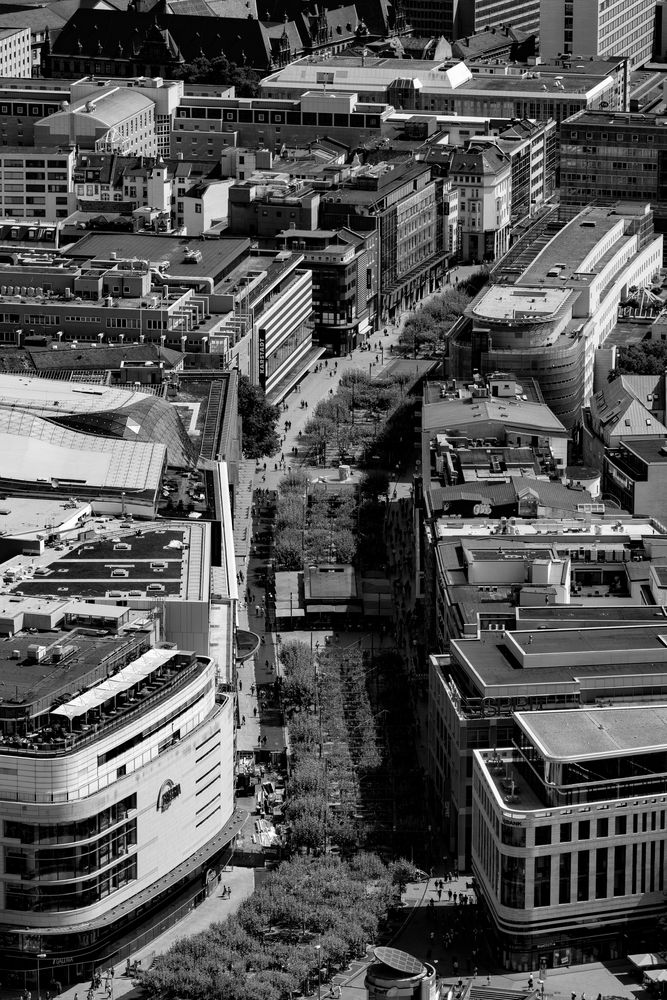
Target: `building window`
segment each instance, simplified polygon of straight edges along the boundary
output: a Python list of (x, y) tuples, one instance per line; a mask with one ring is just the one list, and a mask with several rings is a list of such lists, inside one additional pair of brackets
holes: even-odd
[(536, 827), (535, 832), (535, 842), (536, 846), (541, 846), (550, 845), (552, 841), (552, 831), (550, 825)]
[(578, 840), (588, 840), (590, 837), (590, 823), (589, 819), (584, 821), (580, 821), (578, 825)]
[(603, 818), (597, 820), (597, 838), (608, 837), (608, 830), (609, 822), (607, 818)]
[(525, 908), (525, 858), (515, 858), (501, 855), (501, 904), (510, 908), (521, 909)]
[(572, 822), (568, 822), (561, 824), (560, 829), (560, 843), (568, 843), (572, 841)]
[(625, 894), (626, 853), (626, 845), (619, 845), (614, 848), (614, 862), (613, 893), (614, 896), (621, 896)]
[(596, 849), (596, 882), (595, 895), (597, 899), (603, 899), (607, 897), (607, 877), (608, 855), (608, 847)]
[(617, 816), (615, 819), (615, 835), (625, 835), (627, 830), (627, 816)]
[[(501, 835), (502, 843), (509, 846), (522, 847), (526, 847), (526, 831), (524, 827), (514, 826), (503, 822), (501, 829)], [(322, 321), (326, 322), (334, 322), (330, 319)]]
[(551, 860), (551, 856), (542, 856), (534, 859), (534, 907), (550, 906), (550, 896)]
[(559, 860), (559, 904), (568, 904), (571, 900), (571, 853), (561, 854)]
[(587, 901), (589, 898), (589, 851), (580, 851), (578, 855), (577, 890), (577, 901)]

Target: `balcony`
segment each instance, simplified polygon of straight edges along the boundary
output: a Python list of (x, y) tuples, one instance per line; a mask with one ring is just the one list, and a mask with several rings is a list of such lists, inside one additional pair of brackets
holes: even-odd
[(101, 707), (74, 721), (72, 729), (58, 716), (52, 715), (47, 725), (22, 735), (0, 736), (0, 754), (15, 754), (59, 756), (78, 750), (115, 730), (123, 727), (136, 716), (146, 713), (157, 703), (186, 685), (208, 666), (209, 660), (197, 660), (186, 666), (168, 665), (135, 687), (127, 690)]

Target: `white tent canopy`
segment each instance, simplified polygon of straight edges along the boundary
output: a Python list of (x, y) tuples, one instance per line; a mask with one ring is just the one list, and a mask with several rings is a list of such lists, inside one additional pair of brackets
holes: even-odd
[(112, 698), (124, 691), (128, 690), (149, 676), (174, 656), (174, 650), (151, 649), (111, 677), (53, 710), (50, 714), (63, 716), (71, 720), (101, 706)]

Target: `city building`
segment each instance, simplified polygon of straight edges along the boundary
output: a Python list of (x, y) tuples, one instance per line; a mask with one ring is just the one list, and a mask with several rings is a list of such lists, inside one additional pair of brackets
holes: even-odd
[[(461, 869), (470, 862), (474, 813), (472, 772), (474, 750), (512, 745), (515, 712), (551, 708), (573, 710), (583, 706), (634, 704), (639, 699), (648, 710), (649, 702), (664, 701), (667, 682), (667, 672), (660, 628), (656, 624), (624, 622), (622, 611), (618, 622), (590, 623), (583, 614), (578, 621), (533, 628), (529, 622), (525, 631), (480, 631), (480, 637), (452, 640), (449, 653), (430, 657), (429, 684), (429, 775), (435, 811), (439, 815), (443, 848), (456, 854)], [(548, 648), (553, 652), (542, 658), (536, 651)]]
[[(15, 695), (4, 707), (0, 726), (3, 880), (0, 914), (3, 966), (36, 981), (38, 955), (44, 950), (66, 985), (87, 977), (91, 966), (114, 964), (120, 937), (130, 929), (157, 923), (159, 909), (189, 886), (200, 887), (229, 860), (229, 845), (243, 821), (234, 815), (233, 760), (234, 732), (233, 699), (217, 689), (215, 662), (203, 654), (150, 647), (144, 630), (112, 635), (107, 628), (54, 628), (45, 612), (29, 632), (14, 632), (2, 655), (2, 673)], [(174, 823), (182, 835), (173, 837)], [(96, 606), (99, 623), (104, 611)]]
[(561, 131), (560, 176), (561, 200), (566, 205), (610, 204), (616, 201), (650, 202), (657, 232), (667, 231), (667, 194), (664, 189), (663, 175), (667, 158), (667, 120), (664, 115), (632, 113), (623, 114), (586, 111), (572, 116), (563, 123)]
[[(489, 749), (473, 749), (473, 871), (500, 944), (504, 967), (515, 969), (567, 966), (625, 956), (628, 940), (652, 931), (663, 910), (667, 781), (664, 732), (667, 709), (663, 696), (653, 704), (594, 706), (574, 711), (552, 710), (515, 712), (512, 738)], [(524, 634), (516, 633), (510, 638), (518, 662), (526, 668), (531, 661), (551, 660), (558, 636), (538, 632), (530, 647)], [(630, 631), (623, 646), (632, 659), (626, 668), (629, 685), (635, 686), (634, 662), (652, 648), (641, 633)], [(608, 662), (618, 663), (618, 635), (606, 635)], [(585, 669), (590, 653), (582, 648), (572, 651), (573, 660)], [(661, 636), (653, 636), (653, 650), (661, 645)], [(596, 630), (585, 632), (597, 644)]]
[(448, 261), (445, 236), (447, 200), (443, 193), (441, 180), (433, 177), (428, 164), (411, 162), (395, 163), (380, 162), (355, 168), (350, 178), (321, 194), (319, 224), (325, 228), (336, 229), (347, 226), (360, 233), (376, 230), (378, 241), (378, 285), (380, 322), (393, 317), (397, 310), (410, 307), (425, 293), (434, 289), (444, 275)]
[[(291, 146), (311, 142), (324, 135), (352, 146), (381, 137), (390, 130), (386, 122), (393, 108), (373, 102), (361, 102), (355, 94), (323, 90), (306, 91), (283, 100), (272, 100), (234, 97), (226, 95), (218, 88), (200, 86), (187, 89), (175, 113), (171, 143), (171, 155), (182, 153), (184, 157), (218, 157), (229, 147), (255, 147), (279, 152), (283, 145)], [(241, 158), (238, 167), (248, 176), (248, 164)], [(255, 165), (263, 170), (266, 165), (263, 160)]]
[(363, 343), (369, 335), (377, 329), (377, 232), (358, 234), (349, 229), (335, 231), (319, 230), (313, 231), (286, 229), (276, 237), (276, 244), (303, 255), (304, 263), (313, 273), (313, 341), (333, 355), (344, 356)]
[[(436, 119), (443, 135), (436, 134), (415, 154), (418, 159), (430, 164), (437, 173), (448, 177), (461, 202), (472, 200), (474, 206), (479, 205), (474, 192), (487, 188), (487, 214), (490, 218), (489, 238), (496, 225), (493, 199), (496, 173), (504, 180), (503, 158), (508, 156), (511, 168), (511, 183), (509, 190), (510, 228), (515, 231), (554, 193), (558, 155), (558, 129), (555, 121), (540, 122), (519, 120), (509, 122), (475, 121), (471, 129), (464, 120), (455, 125), (438, 115)], [(467, 221), (459, 206), (457, 213), (458, 240), (462, 237), (461, 226), (466, 225), (473, 244), (481, 239), (476, 211)], [(453, 163), (459, 164), (468, 151), (472, 162), (477, 156), (480, 169), (469, 174), (463, 171), (454, 172)], [(500, 191), (501, 204), (507, 197), (507, 192)], [(489, 157), (483, 155), (487, 147), (490, 151)], [(492, 171), (494, 160), (497, 170)]]
[(663, 422), (665, 414), (665, 374), (657, 376), (621, 375), (610, 381), (602, 380), (598, 391), (593, 392), (582, 418), (582, 450), (584, 463), (602, 470), (606, 449), (617, 450), (624, 438), (653, 437), (667, 438), (667, 427)]
[[(529, 379), (526, 384), (519, 384), (514, 378), (495, 373), (485, 381), (478, 380), (471, 386), (452, 381), (425, 381), (421, 409), (421, 466), (424, 477), (450, 485), (473, 481), (501, 481), (508, 473), (489, 457), (484, 463), (485, 469), (470, 476), (460, 454), (462, 449), (482, 450), (490, 454), (495, 447), (542, 449), (542, 455), (548, 454), (555, 466), (562, 470), (567, 465), (568, 431), (543, 402), (538, 386)], [(534, 458), (532, 454), (528, 465), (532, 470)]]
[(8, 283), (0, 285), (1, 303), (8, 309), (0, 314), (0, 340), (9, 345), (22, 343), (24, 327), (29, 335), (54, 336), (60, 341), (111, 343), (151, 342), (186, 353), (209, 353), (210, 337), (225, 320), (212, 310), (216, 300), (210, 300), (214, 284), (227, 274), (247, 255), (249, 240), (230, 238), (200, 241), (193, 250), (177, 237), (110, 232), (89, 234), (68, 247), (67, 259), (55, 253), (35, 255), (28, 239), (22, 253), (7, 253), (4, 258), (13, 262), (0, 266), (0, 277)]
[(76, 199), (73, 193), (73, 177), (76, 154), (73, 146), (57, 147), (33, 147), (28, 150), (21, 146), (4, 146), (0, 146), (0, 169), (2, 173), (2, 191), (0, 195), (0, 210), (3, 216), (22, 218), (55, 220), (66, 218), (76, 206)]
[(540, 51), (547, 58), (575, 52), (604, 57), (613, 56), (625, 56), (633, 68), (648, 62), (652, 58), (655, 24), (655, 4), (644, 0), (610, 0), (548, 0), (539, 0), (540, 18), (539, 30), (540, 38)]
[(26, 26), (8, 27), (0, 24), (0, 76), (14, 78), (30, 78), (32, 74), (31, 31)]
[(638, 515), (650, 515), (667, 522), (667, 500), (664, 487), (667, 483), (667, 440), (658, 428), (658, 434), (644, 437), (623, 436), (617, 445), (605, 451), (603, 463), (603, 491), (616, 501), (623, 509)]
[(458, 209), (458, 246), (460, 258), (465, 262), (491, 261), (503, 255), (509, 246), (512, 188), (512, 173), (510, 157), (494, 144), (479, 144), (471, 139), (463, 149), (454, 151), (449, 167), (450, 175), (459, 192)]
[(324, 353), (324, 349), (313, 346), (312, 334), (313, 284), (312, 272), (306, 268), (303, 254), (282, 251), (255, 251), (216, 284), (213, 291), (220, 317), (220, 324), (210, 341), (209, 352), (223, 354), (227, 363), (234, 364), (263, 390), (271, 402), (278, 403), (302, 378), (316, 359)]
[(89, 149), (98, 152), (105, 151), (150, 156), (157, 155), (157, 139), (154, 102), (135, 88), (112, 87), (64, 107), (34, 125), (35, 145), (50, 146), (76, 145), (81, 149)]
[(0, 488), (7, 492), (38, 497), (48, 495), (70, 496), (74, 492), (94, 505), (96, 512), (105, 513), (122, 511), (146, 517), (155, 517), (167, 460), (167, 452), (164, 444), (96, 437), (76, 431), (30, 412), (0, 407), (0, 439), (4, 460), (0, 475)]
[(148, 393), (143, 389), (111, 387), (74, 381), (66, 381), (26, 375), (0, 373), (0, 410), (34, 413), (60, 425), (88, 434), (125, 440), (163, 445), (167, 450), (168, 465), (187, 469), (195, 464), (194, 448), (186, 433), (176, 408), (162, 398)]
[(561, 121), (578, 111), (588, 108), (623, 110), (625, 93), (621, 93), (617, 78), (618, 60), (599, 64), (591, 63), (582, 70), (553, 65), (515, 68), (507, 64), (496, 66), (469, 66), (465, 63), (439, 62), (350, 55), (337, 55), (311, 60), (298, 60), (267, 75), (261, 82), (262, 97), (276, 99), (294, 99), (319, 88), (331, 92), (353, 94), (356, 101), (364, 103), (389, 104), (399, 110), (427, 113), (454, 113), (462, 115)]
[(406, 16), (413, 29), (426, 37), (442, 35), (446, 38), (462, 42), (467, 49), (469, 41), (474, 48), (474, 33), (489, 34), (494, 31), (511, 40), (516, 32), (518, 40), (526, 34), (538, 34), (540, 18), (540, 0), (446, 0), (442, 3), (429, 2), (421, 5), (412, 0), (406, 0), (405, 5)]
[(662, 265), (662, 237), (654, 234), (649, 206), (621, 204), (611, 208), (594, 207), (581, 211), (569, 221), (553, 212), (544, 216), (504, 257), (494, 275), (494, 282), (482, 290), (466, 311), (466, 315), (450, 337), (450, 370), (453, 377), (470, 379), (476, 370), (483, 374), (499, 371), (537, 379), (547, 405), (569, 430), (576, 423), (593, 390), (596, 354), (616, 324), (618, 307), (631, 286), (649, 284)]

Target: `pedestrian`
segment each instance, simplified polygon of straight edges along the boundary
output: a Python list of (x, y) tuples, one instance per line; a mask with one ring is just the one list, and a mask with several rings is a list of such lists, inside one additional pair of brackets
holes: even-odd
[(251, 686), (250, 690), (251, 696), (254, 696), (255, 691), (255, 687), (254, 682)]
[(242, 717), (242, 726), (245, 726), (246, 722), (246, 718), (244, 714)]
[(478, 974), (478, 969), (476, 965), (473, 970), (473, 978), (476, 978)]
[(532, 974), (530, 974), (528, 978), (528, 987), (531, 991), (533, 988), (534, 980)]
[(256, 719), (257, 716), (257, 708), (255, 705), (253, 708), (253, 714)]
[(450, 903), (452, 899), (452, 891), (451, 889), (452, 888), (448, 889), (448, 896)]
[(239, 691), (242, 691), (242, 681), (243, 680), (239, 679), (238, 684)]
[(438, 893), (438, 899), (440, 902), (442, 895), (442, 888), (439, 887), (437, 891)]
[(576, 992), (572, 992), (571, 995), (571, 1000), (576, 1000), (576, 996), (577, 996)]
[(455, 891), (453, 894), (453, 899), (454, 905), (457, 905), (457, 894)]

